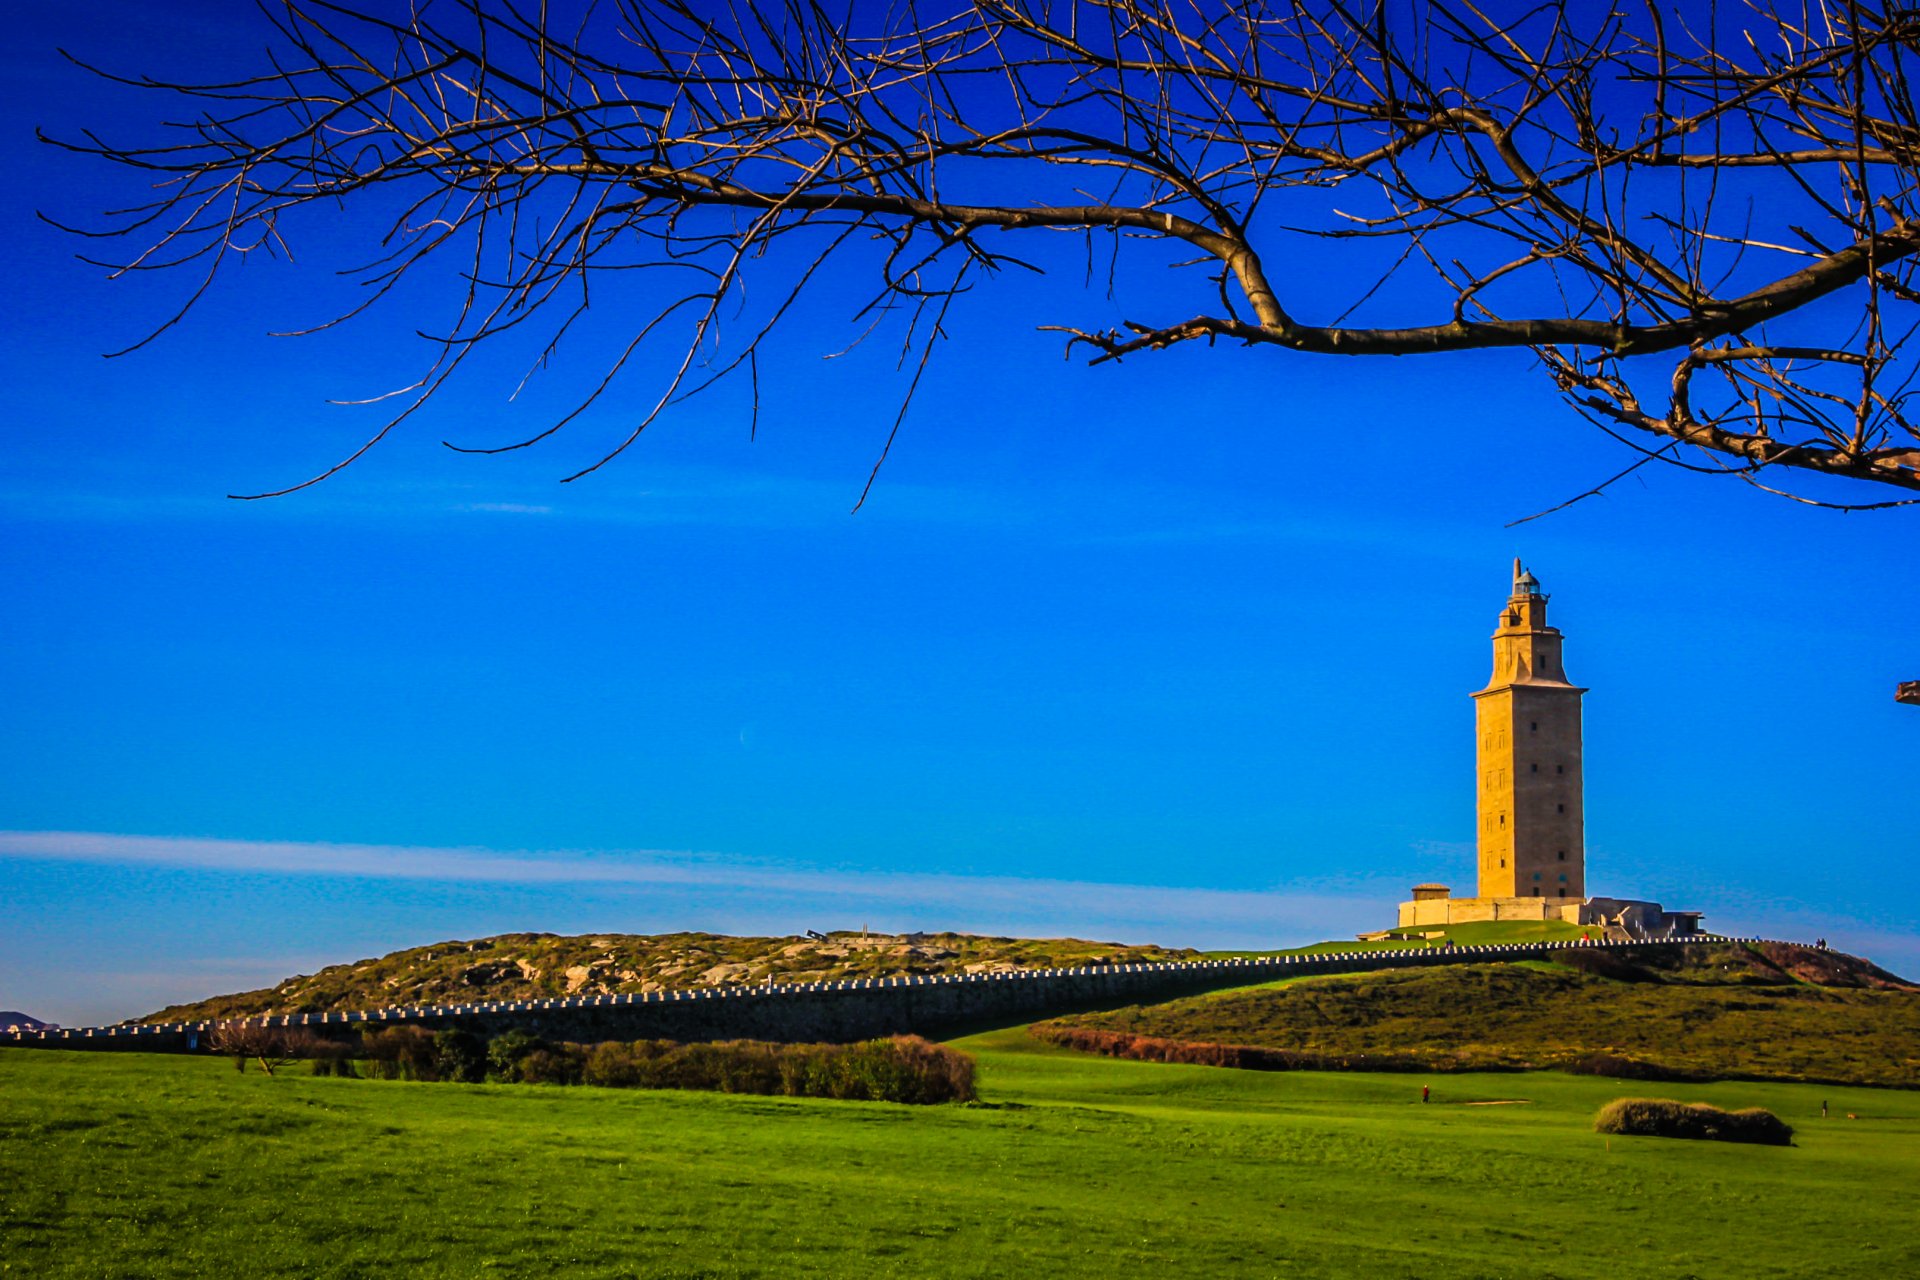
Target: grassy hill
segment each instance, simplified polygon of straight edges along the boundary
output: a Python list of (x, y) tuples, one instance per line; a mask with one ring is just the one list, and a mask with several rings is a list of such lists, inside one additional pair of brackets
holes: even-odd
[(844, 931), (823, 938), (739, 937), (694, 933), (660, 935), (515, 933), (474, 940), (443, 941), (290, 978), (271, 988), (219, 996), (162, 1009), (138, 1021), (171, 1022), (268, 1014), (329, 1012), (418, 1003), (523, 1000), (561, 996), (633, 993), (774, 981), (802, 982), (910, 974), (977, 972), (1030, 967), (1061, 967), (1101, 962), (1134, 963), (1198, 958), (1198, 951), (1063, 939), (1020, 939), (948, 933), (896, 936)]
[(0, 1270), (39, 1277), (194, 1277), (240, 1270), (250, 1277), (713, 1277), (718, 1278), (1182, 1275), (1310, 1280), (1644, 1280), (1737, 1275), (1744, 1280), (1874, 1280), (1920, 1273), (1920, 1235), (1911, 1230), (1911, 1188), (1920, 1184), (1920, 1094), (1776, 1084), (1658, 1085), (1661, 1094), (1728, 1107), (1767, 1106), (1797, 1128), (1794, 1148), (1603, 1137), (1590, 1128), (1599, 1105), (1646, 1087), (1558, 1074), (1445, 1076), (1274, 1074), (1115, 1061), (1047, 1050), (1017, 1029), (958, 1042), (978, 1056), (984, 1105), (932, 1107), (582, 1088), (429, 1084), (236, 1073), (222, 1060), (0, 1048)]
[[(569, 995), (623, 994), (766, 982), (808, 982), (889, 976), (1197, 959), (1205, 956), (1262, 955), (1435, 946), (1431, 940), (1329, 941), (1288, 950), (1214, 952), (1069, 939), (1023, 939), (950, 933), (890, 935), (839, 930), (820, 939), (805, 937), (742, 937), (696, 933), (658, 935), (513, 933), (478, 939), (440, 941), (289, 978), (270, 988), (215, 996), (162, 1009), (134, 1021), (169, 1022), (290, 1013), (336, 1012), (404, 1004), (540, 999)], [(1579, 934), (1578, 928), (1555, 922), (1456, 925), (1452, 938), (1461, 944), (1532, 941)]]
[(1240, 1045), (1327, 1055), (1375, 1054), (1410, 1059), (1444, 1071), (1575, 1066), (1661, 1078), (1763, 1078), (1920, 1087), (1920, 990), (1860, 959), (1806, 947), (1766, 942), (1620, 954), (1570, 951), (1553, 960), (1301, 979), (1145, 1006), (1057, 1019), (1049, 1024), (1193, 1043)]

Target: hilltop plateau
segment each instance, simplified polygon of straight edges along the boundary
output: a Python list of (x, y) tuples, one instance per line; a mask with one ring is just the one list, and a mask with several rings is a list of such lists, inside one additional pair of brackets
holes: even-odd
[(442, 941), (289, 978), (272, 987), (170, 1006), (135, 1021), (164, 1023), (273, 1014), (332, 1012), (412, 1004), (540, 999), (571, 995), (621, 994), (777, 982), (806, 982), (914, 974), (971, 973), (1013, 969), (1197, 959), (1199, 951), (1064, 939), (1022, 939), (950, 933), (891, 935), (842, 931), (816, 937), (740, 937), (695, 933), (654, 935), (513, 933), (472, 940)]
[[(1920, 1088), (1920, 988), (1860, 958), (1812, 947), (1781, 943), (1726, 944), (1620, 953), (1568, 950), (1554, 960), (1457, 966), (1300, 979), (1167, 1002), (1055, 1019), (1035, 1029), (1045, 1039), (1118, 1056), (1203, 1061), (1195, 1046), (1239, 1046), (1272, 1052), (1270, 1066), (1376, 1058), (1375, 1067), (1456, 1071), (1549, 1068), (1664, 1080), (1761, 1079)], [(1257, 1053), (1246, 1055), (1244, 1065), (1264, 1065)]]

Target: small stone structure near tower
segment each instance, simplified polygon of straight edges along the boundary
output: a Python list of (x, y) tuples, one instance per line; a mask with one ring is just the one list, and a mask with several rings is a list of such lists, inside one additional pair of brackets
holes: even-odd
[(1562, 921), (1605, 928), (1631, 936), (1685, 936), (1697, 931), (1700, 912), (1667, 912), (1656, 902), (1586, 896), (1582, 764), (1581, 698), (1587, 690), (1569, 681), (1562, 660), (1562, 633), (1547, 623), (1548, 600), (1537, 579), (1515, 560), (1512, 591), (1493, 637), (1493, 671), (1490, 683), (1476, 694), (1478, 829), (1478, 886), (1474, 898), (1452, 898), (1448, 886), (1428, 883), (1413, 887), (1412, 900), (1399, 905), (1399, 928), (1495, 920)]

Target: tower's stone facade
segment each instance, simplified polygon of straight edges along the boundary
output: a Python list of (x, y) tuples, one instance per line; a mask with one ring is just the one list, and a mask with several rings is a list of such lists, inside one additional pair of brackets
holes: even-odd
[(1582, 689), (1567, 680), (1562, 659), (1562, 633), (1547, 624), (1548, 596), (1516, 559), (1512, 591), (1493, 637), (1493, 674), (1488, 686), (1473, 695), (1476, 702), (1478, 785), (1478, 898), (1585, 899), (1581, 718)]

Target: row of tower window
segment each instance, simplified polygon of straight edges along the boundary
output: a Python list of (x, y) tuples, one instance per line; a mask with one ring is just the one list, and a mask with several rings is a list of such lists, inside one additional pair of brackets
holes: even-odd
[[(1565, 850), (1560, 850), (1557, 855), (1558, 861), (1565, 862), (1567, 857)], [(1506, 859), (1503, 857), (1499, 859), (1499, 867), (1504, 869), (1506, 865)], [(1535, 879), (1539, 878), (1539, 873), (1535, 872)], [(1560, 879), (1565, 879), (1564, 873)]]
[[(1556, 806), (1556, 812), (1560, 814), (1564, 814), (1566, 808), (1564, 803), (1558, 803)], [(1505, 814), (1501, 813), (1498, 817), (1498, 825), (1505, 826)]]
[[(1490, 769), (1486, 771), (1485, 781), (1487, 785), (1503, 785), (1506, 781), (1505, 770)], [(1531, 763), (1530, 768), (1530, 773), (1540, 773), (1540, 765), (1536, 763)], [(1555, 774), (1565, 774), (1564, 765), (1555, 765)]]

